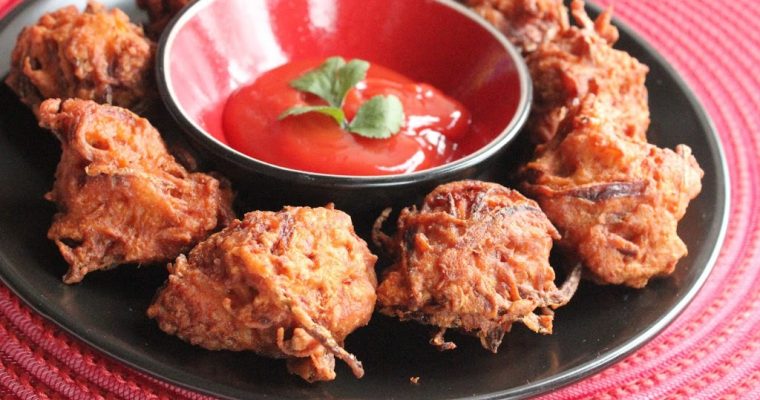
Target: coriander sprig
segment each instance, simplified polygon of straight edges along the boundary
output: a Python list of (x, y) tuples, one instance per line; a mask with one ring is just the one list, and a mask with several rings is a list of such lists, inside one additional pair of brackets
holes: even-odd
[(388, 138), (400, 131), (405, 117), (401, 101), (394, 95), (383, 96), (379, 95), (373, 97), (361, 105), (353, 119), (349, 122), (346, 118), (343, 108), (345, 98), (349, 90), (365, 79), (369, 68), (369, 63), (363, 60), (355, 59), (347, 62), (341, 57), (329, 57), (325, 62), (315, 69), (309, 71), (290, 83), (290, 86), (300, 91), (313, 94), (325, 101), (328, 105), (308, 106), (295, 106), (288, 109), (278, 116), (279, 120), (292, 116), (315, 112), (330, 116), (344, 129), (350, 132), (364, 137), (380, 139)]

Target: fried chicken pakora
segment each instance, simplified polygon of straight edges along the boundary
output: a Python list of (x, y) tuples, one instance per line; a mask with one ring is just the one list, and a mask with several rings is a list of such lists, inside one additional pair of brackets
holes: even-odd
[(137, 6), (147, 11), (150, 19), (150, 24), (146, 26), (146, 30), (150, 36), (155, 38), (159, 37), (166, 26), (173, 17), (183, 8), (190, 3), (191, 0), (137, 0)]
[(181, 255), (169, 268), (171, 274), (148, 311), (148, 316), (157, 320), (161, 329), (195, 345), (214, 350), (251, 350), (268, 357), (287, 359), (288, 370), (310, 382), (335, 379), (334, 365), (336, 357), (346, 362), (357, 377), (363, 376), (362, 364), (341, 346), (348, 334), (369, 322), (375, 305), (377, 284), (374, 268), (377, 259), (369, 250), (366, 243), (354, 233), (351, 217), (328, 204), (327, 208), (287, 207), (278, 212), (252, 211), (197, 246), (187, 256)]
[(688, 146), (680, 145), (673, 151), (631, 138), (617, 119), (618, 115), (608, 102), (589, 94), (580, 105), (569, 112), (552, 141), (538, 148), (535, 160), (523, 167), (524, 192), (535, 199), (562, 235), (559, 245), (577, 256), (599, 282), (642, 288), (650, 278), (667, 275), (672, 272), (678, 260), (687, 254), (687, 248), (677, 234), (677, 223), (684, 215), (689, 202), (700, 192), (703, 173)]
[(135, 109), (143, 107), (153, 96), (155, 90), (152, 76), (155, 50), (155, 44), (145, 37), (141, 28), (129, 22), (129, 17), (117, 8), (107, 10), (100, 4), (90, 0), (83, 13), (71, 6), (43, 15), (36, 24), (25, 28), (21, 33), (11, 56), (11, 69), (6, 82), (21, 99), (35, 111), (42, 101), (49, 98), (78, 98)]
[(234, 216), (231, 206), (232, 194), (229, 185), (207, 174), (187, 172), (168, 152), (158, 132), (149, 122), (122, 108), (76, 99), (65, 100), (49, 99), (41, 104), (39, 110), (40, 125), (53, 131), (62, 144), (62, 156), (57, 168), (54, 188), (45, 198), (56, 203), (58, 210), (47, 237), (54, 241), (70, 268), (64, 279), (67, 284), (81, 281), (87, 273), (125, 263), (157, 263), (171, 260), (228, 223)]
[(397, 231), (392, 238), (380, 232), (380, 227), (389, 210), (377, 221), (373, 238), (378, 245), (387, 249), (397, 261), (385, 271), (377, 291), (379, 311), (384, 314), (439, 327), (439, 331), (430, 342), (441, 350), (455, 348), (454, 344), (443, 339), (447, 329), (456, 329), (478, 336), (483, 347), (495, 353), (500, 345), (504, 334), (510, 330), (513, 323), (521, 322), (532, 331), (547, 334), (552, 332), (553, 310), (568, 302), (576, 290), (580, 275), (580, 268), (576, 268), (560, 290), (554, 285), (555, 273), (548, 261), (553, 239), (560, 236), (536, 203), (517, 192), (496, 184), (476, 181), (459, 181), (440, 186), (426, 196), (422, 209), (408, 208), (402, 210), (397, 223)]

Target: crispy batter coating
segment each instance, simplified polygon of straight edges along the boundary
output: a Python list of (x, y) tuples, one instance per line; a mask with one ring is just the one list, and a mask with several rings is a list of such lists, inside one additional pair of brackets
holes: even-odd
[(624, 51), (617, 50), (612, 47), (618, 37), (618, 31), (611, 23), (611, 13), (609, 9), (603, 12), (594, 23), (587, 15), (582, 1), (576, 0), (572, 2), (572, 13), (578, 26), (566, 29), (540, 46), (526, 58), (534, 85), (534, 106), (528, 128), (537, 143), (543, 143), (551, 139), (557, 131), (558, 125), (566, 115), (568, 108), (575, 106), (589, 93), (611, 105), (609, 111), (616, 113), (617, 123), (623, 133), (642, 142), (646, 140), (646, 133), (649, 123), (648, 93), (644, 83), (649, 69)]
[(446, 329), (453, 328), (478, 336), (484, 348), (496, 353), (504, 335), (515, 322), (521, 322), (533, 331), (548, 334), (552, 332), (553, 309), (567, 303), (577, 287), (580, 269), (576, 270), (560, 290), (554, 284), (555, 273), (549, 264), (549, 255), (553, 239), (559, 239), (558, 233), (535, 202), (514, 191), (497, 184), (474, 181), (459, 181), (440, 186), (427, 196), (421, 209), (407, 208), (402, 211), (397, 224), (398, 231), (392, 238), (380, 233), (379, 228), (388, 211), (377, 222), (373, 239), (396, 256), (396, 263), (385, 271), (377, 292), (380, 313), (406, 320), (412, 320), (442, 328), (430, 342), (442, 350), (454, 348), (454, 344), (443, 339)]
[(134, 109), (142, 107), (154, 94), (154, 86), (152, 78), (155, 44), (145, 37), (141, 28), (131, 23), (127, 15), (118, 9), (107, 10), (98, 3), (90, 0), (84, 12), (80, 12), (72, 5), (42, 16), (37, 24), (24, 28), (12, 53), (11, 69), (6, 82), (20, 97), (22, 102), (30, 106), (35, 112), (42, 101), (49, 98), (76, 98), (87, 99)]
[(550, 40), (560, 32), (566, 30), (569, 26), (568, 14), (562, 0), (468, 0), (466, 4), (506, 35), (506, 37), (526, 55), (534, 51), (543, 43)]
[(648, 68), (627, 53), (613, 48), (619, 36), (617, 29), (611, 23), (611, 9), (606, 10), (593, 22), (586, 13), (583, 0), (572, 0), (571, 11), (577, 26), (570, 26), (567, 17), (568, 11), (561, 0), (471, 0), (467, 3), (509, 37), (511, 41), (521, 48), (528, 64), (534, 87), (534, 102), (528, 128), (535, 143), (545, 143), (551, 139), (570, 108), (575, 106), (588, 94), (593, 94), (612, 105), (611, 111), (618, 114), (617, 120), (627, 135), (644, 142), (649, 124), (648, 94), (644, 84)]
[(158, 132), (148, 122), (125, 109), (77, 99), (66, 100), (50, 99), (41, 104), (39, 110), (40, 125), (53, 131), (62, 144), (62, 156), (56, 172), (56, 180), (52, 191), (45, 196), (59, 208), (47, 236), (55, 242), (70, 268), (63, 280), (67, 283), (80, 282), (88, 272), (126, 263), (153, 263), (171, 260), (229, 222), (234, 216), (231, 206), (232, 194), (227, 184), (205, 174), (188, 172), (168, 153)]
[[(521, 173), (526, 193), (537, 200), (549, 218), (562, 233), (561, 245), (584, 263), (599, 282), (644, 287), (651, 277), (669, 275), (688, 249), (676, 234), (677, 222), (682, 218), (688, 203), (700, 192), (702, 172), (687, 146), (677, 146), (675, 152), (661, 149), (647, 143), (646, 133), (650, 119), (645, 81), (648, 68), (626, 53), (612, 47), (618, 38), (618, 31), (611, 23), (611, 10), (606, 10), (593, 22), (586, 13), (583, 0), (573, 0), (570, 9), (577, 26), (559, 23), (549, 24), (559, 29), (546, 29), (547, 21), (556, 20), (550, 15), (562, 15), (563, 5), (514, 0), (471, 0), (470, 4), (509, 35), (514, 43), (535, 43), (535, 47), (522, 46), (534, 85), (534, 103), (527, 129), (536, 143), (547, 143), (537, 149), (536, 159), (523, 168)], [(522, 28), (527, 22), (533, 29)]]
[(354, 233), (350, 217), (328, 204), (328, 208), (286, 207), (280, 212), (252, 211), (197, 246), (187, 256), (181, 255), (169, 268), (171, 274), (166, 284), (148, 310), (148, 316), (157, 320), (161, 329), (193, 344), (213, 350), (252, 350), (267, 357), (286, 358), (289, 371), (310, 382), (335, 379), (334, 356), (349, 364), (357, 378), (364, 374), (361, 363), (341, 347), (346, 336), (357, 328), (368, 324), (374, 308), (376, 281), (374, 267), (377, 257), (370, 253), (365, 242)]
[(619, 116), (608, 102), (589, 95), (579, 106), (570, 111), (553, 140), (538, 148), (535, 160), (527, 164), (522, 171), (525, 192), (536, 200), (562, 234), (560, 245), (576, 255), (599, 282), (621, 284), (639, 288), (645, 286), (650, 278), (670, 274), (679, 259), (687, 254), (687, 248), (677, 234), (677, 222), (683, 217), (689, 202), (700, 192), (703, 173), (688, 146), (680, 145), (673, 151), (635, 140), (628, 135), (625, 125), (619, 123)]
[(137, 6), (147, 11), (150, 19), (150, 24), (146, 26), (146, 30), (150, 36), (155, 38), (159, 37), (170, 20), (185, 6), (190, 3), (191, 0), (137, 0)]

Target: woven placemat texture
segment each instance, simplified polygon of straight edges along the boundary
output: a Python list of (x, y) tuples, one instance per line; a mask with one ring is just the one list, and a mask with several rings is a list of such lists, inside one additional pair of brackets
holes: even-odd
[[(596, 375), (543, 397), (556, 400), (593, 398), (604, 399), (672, 398), (677, 399), (760, 399), (760, 259), (758, 251), (760, 232), (760, 81), (760, 3), (756, 0), (708, 1), (696, 0), (601, 0), (600, 5), (614, 4), (616, 17), (627, 24), (653, 45), (678, 70), (693, 89), (715, 123), (727, 156), (731, 183), (731, 213), (726, 240), (713, 272), (700, 292), (679, 318), (660, 335), (629, 357)], [(107, 358), (67, 335), (23, 305), (8, 289), (0, 285), (0, 398), (15, 398), (198, 399), (203, 397), (144, 375)], [(0, 0), (0, 15), (9, 11), (19, 0)]]

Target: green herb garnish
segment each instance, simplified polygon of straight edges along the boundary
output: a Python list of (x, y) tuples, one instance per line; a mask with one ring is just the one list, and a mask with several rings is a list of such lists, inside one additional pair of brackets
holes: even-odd
[(382, 139), (387, 138), (399, 132), (404, 120), (403, 106), (399, 99), (394, 95), (384, 96), (379, 95), (373, 97), (363, 104), (358, 110), (354, 118), (348, 126), (349, 131), (365, 137)]
[(316, 69), (309, 71), (290, 83), (291, 87), (303, 92), (310, 93), (324, 100), (328, 105), (308, 106), (297, 106), (289, 108), (278, 117), (279, 120), (292, 116), (315, 112), (327, 115), (334, 119), (343, 129), (364, 137), (381, 139), (389, 137), (399, 132), (405, 118), (401, 101), (394, 95), (383, 96), (379, 95), (373, 97), (361, 105), (352, 121), (348, 122), (342, 108), (347, 92), (365, 78), (370, 64), (364, 60), (355, 59), (346, 63), (342, 57), (330, 57)]

